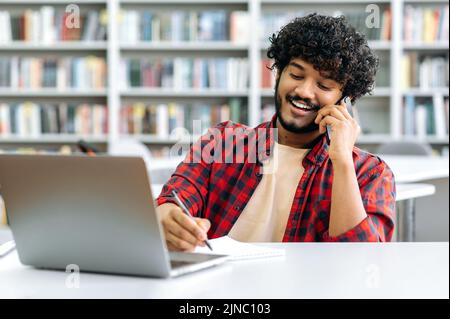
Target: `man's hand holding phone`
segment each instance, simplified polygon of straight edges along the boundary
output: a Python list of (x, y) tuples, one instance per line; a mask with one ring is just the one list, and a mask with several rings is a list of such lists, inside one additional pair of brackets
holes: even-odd
[(320, 133), (326, 133), (327, 124), (331, 128), (330, 145), (328, 152), (332, 162), (337, 164), (344, 163), (353, 163), (352, 152), (357, 138), (361, 130), (360, 126), (348, 111), (344, 99), (337, 105), (328, 105), (321, 108), (318, 113), (314, 123), (319, 124), (319, 129)]
[(166, 203), (157, 207), (157, 213), (163, 227), (165, 237), (168, 249), (172, 251), (181, 251), (190, 252), (194, 250), (196, 246), (205, 246), (204, 242), (207, 238), (207, 232), (211, 225), (209, 220), (200, 218), (189, 218), (182, 210), (179, 206), (171, 203)]

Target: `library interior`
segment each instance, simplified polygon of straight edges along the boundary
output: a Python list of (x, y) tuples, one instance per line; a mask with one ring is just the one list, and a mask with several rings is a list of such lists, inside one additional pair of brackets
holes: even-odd
[[(175, 185), (186, 185), (189, 181), (180, 182), (173, 177), (182, 175), (181, 168), (192, 167), (192, 172), (201, 172), (192, 166), (180, 167), (190, 149), (210, 128), (227, 121), (254, 128), (278, 115), (276, 96), (277, 79), (273, 56), (268, 53), (274, 36), (290, 22), (313, 13), (335, 17), (341, 16), (363, 36), (379, 61), (373, 91), (359, 98), (353, 106), (353, 116), (361, 130), (354, 145), (361, 150), (380, 157), (394, 173), (396, 190), (394, 228), (391, 240), (399, 245), (373, 248), (376, 253), (344, 243), (340, 246), (324, 244), (303, 248), (297, 260), (292, 246), (286, 246), (286, 261), (302, 263), (313, 272), (321, 272), (324, 263), (345, 264), (344, 258), (367, 258), (367, 264), (357, 261), (350, 267), (357, 273), (372, 262), (384, 269), (383, 297), (448, 297), (449, 179), (449, 2), (442, 0), (74, 0), (0, 0), (0, 248), (16, 239), (18, 254), (31, 254), (26, 244), (39, 239), (36, 234), (20, 241), (18, 237), (26, 237), (23, 212), (26, 207), (11, 190), (21, 190), (19, 181), (8, 193), (7, 179), (27, 177), (24, 173), (7, 171), (8, 156), (75, 158), (130, 157), (142, 157), (151, 182), (149, 186), (154, 200)], [(34, 271), (20, 265), (16, 250), (12, 248), (0, 258), (0, 281), (21, 288), (0, 291), (0, 298), (20, 298), (26, 296), (57, 298), (122, 297), (118, 291), (108, 291), (106, 283), (92, 277), (93, 291), (58, 288), (55, 275), (49, 274), (26, 283)], [(262, 286), (261, 291), (245, 287), (248, 280), (245, 262), (237, 262), (206, 275), (212, 278), (227, 278), (234, 283), (241, 279), (240, 294), (229, 284), (215, 296), (295, 298), (307, 297), (307, 287), (295, 291)], [(176, 290), (177, 285), (190, 284), (187, 279), (177, 282), (127, 283), (125, 276), (110, 280), (134, 297), (166, 298), (207, 297), (207, 289), (191, 289), (192, 295)], [(312, 297), (378, 297), (381, 291), (360, 286), (357, 276), (340, 268), (335, 270), (354, 290), (343, 291), (344, 280), (336, 280), (336, 288), (326, 291), (313, 289)], [(208, 195), (196, 186), (188, 191), (202, 193), (188, 198), (183, 194), (186, 203), (198, 208), (198, 198), (208, 200)], [(262, 272), (284, 271), (285, 267), (274, 263), (252, 265)], [(54, 282), (53, 288), (38, 292), (32, 288), (47, 280)], [(237, 187), (249, 179), (235, 180), (235, 175), (222, 177)], [(225, 203), (207, 205), (211, 210), (234, 209)], [(287, 272), (280, 280), (281, 287), (290, 287)], [(224, 193), (210, 188), (209, 201)], [(59, 227), (46, 212), (48, 227)], [(33, 206), (33, 194), (20, 200)], [(237, 278), (227, 271), (227, 267), (237, 267)], [(425, 276), (407, 284), (405, 277)], [(37, 181), (27, 180), (20, 185), (38, 185)], [(413, 255), (423, 255), (427, 261), (418, 261)], [(212, 289), (203, 277), (195, 279)], [(37, 161), (28, 165), (36, 171), (39, 166)], [(62, 165), (53, 171), (63, 176)], [(387, 265), (390, 261), (403, 260), (397, 265)], [(27, 161), (17, 160), (17, 168)], [(407, 262), (418, 264), (411, 270)], [(98, 198), (99, 202), (117, 199)], [(26, 193), (31, 186), (22, 186)], [(159, 290), (150, 293), (150, 286)], [(41, 176), (37, 171), (29, 176)]]

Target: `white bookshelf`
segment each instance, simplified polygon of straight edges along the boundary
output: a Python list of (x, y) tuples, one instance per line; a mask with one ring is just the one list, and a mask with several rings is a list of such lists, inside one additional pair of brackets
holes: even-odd
[(246, 45), (230, 43), (229, 41), (218, 41), (213, 43), (191, 42), (177, 42), (173, 43), (169, 42), (151, 43), (122, 44), (120, 46), (120, 50), (135, 51), (201, 51), (247, 51), (250, 46)]
[(70, 0), (16, 0), (0, 0), (0, 4), (9, 5), (15, 5), (13, 6), (20, 5), (65, 5), (72, 4), (83, 5), (102, 4), (106, 4), (108, 0), (74, 0), (76, 1)]
[(84, 97), (88, 98), (93, 97), (107, 97), (108, 89), (94, 90), (85, 90), (69, 89), (65, 90), (49, 89), (46, 88), (42, 89), (35, 89), (37, 90), (27, 89), (14, 90), (8, 89), (0, 89), (0, 97), (5, 97), (24, 98), (31, 97), (29, 98), (40, 97), (63, 97), (67, 98), (80, 97)]
[(80, 41), (62, 42), (50, 44), (30, 43), (25, 42), (21, 41), (15, 41), (7, 45), (0, 45), (0, 52), (17, 51), (46, 51), (50, 52), (55, 51), (107, 51), (107, 43), (103, 41)]
[(88, 136), (68, 134), (43, 134), (38, 137), (2, 137), (2, 143), (15, 144), (41, 144), (39, 143), (48, 144), (71, 143), (75, 143), (82, 139), (87, 142), (94, 143), (106, 143), (109, 137), (105, 136), (94, 136), (88, 135)]
[[(389, 59), (389, 85), (376, 87), (373, 95), (365, 97), (357, 103), (358, 113), (375, 111), (389, 123), (382, 123), (387, 129), (382, 132), (377, 132), (360, 136), (359, 143), (365, 145), (374, 145), (390, 140), (409, 140), (401, 132), (403, 98), (406, 94), (421, 97), (431, 97), (437, 94), (448, 98), (448, 88), (438, 88), (426, 90), (414, 89), (403, 90), (400, 85), (401, 61), (404, 52), (415, 51), (430, 53), (446, 53), (448, 58), (449, 42), (423, 43), (408, 43), (403, 40), (403, 9), (405, 4), (422, 5), (441, 5), (449, 2), (438, 0), (264, 0), (81, 0), (76, 1), (54, 0), (36, 0), (10, 1), (0, 0), (0, 9), (26, 6), (53, 5), (63, 6), (73, 3), (80, 5), (84, 10), (90, 6), (108, 8), (108, 22), (116, 21), (121, 9), (131, 8), (165, 10), (215, 9), (223, 7), (240, 10), (248, 10), (252, 27), (255, 31), (248, 44), (237, 44), (230, 42), (154, 42), (120, 43), (118, 23), (108, 23), (108, 33), (106, 42), (37, 44), (15, 42), (7, 45), (0, 45), (0, 55), (13, 54), (17, 52), (28, 54), (51, 52), (59, 55), (78, 53), (87, 55), (97, 51), (106, 57), (108, 68), (108, 87), (104, 90), (96, 91), (56, 90), (48, 89), (36, 91), (28, 90), (14, 91), (0, 88), (0, 98), (15, 99), (51, 98), (72, 99), (104, 99), (109, 109), (109, 133), (107, 137), (91, 138), (86, 140), (107, 145), (121, 136), (119, 132), (119, 117), (121, 105), (126, 101), (147, 101), (177, 99), (219, 99), (237, 97), (245, 99), (248, 106), (249, 125), (255, 126), (261, 122), (261, 105), (273, 101), (273, 89), (264, 89), (260, 87), (261, 80), (260, 63), (267, 50), (267, 44), (261, 43), (257, 31), (261, 17), (264, 12), (276, 9), (278, 11), (302, 8), (323, 8), (333, 10), (360, 9), (369, 4), (378, 4), (382, 8), (390, 6), (393, 18), (391, 41), (369, 41), (369, 45), (382, 57)], [(212, 90), (183, 90), (136, 88), (123, 89), (120, 85), (119, 68), (121, 58), (125, 56), (146, 56), (151, 55), (188, 56), (213, 56), (248, 57), (251, 72), (248, 90), (234, 91)], [(69, 136), (48, 136), (37, 139), (28, 139), (27, 143), (70, 143), (78, 141), (77, 137)], [(177, 139), (148, 135), (135, 137), (150, 146), (177, 143)], [(448, 138), (436, 138), (431, 136), (425, 140), (438, 147), (448, 146)], [(5, 143), (25, 142), (26, 139), (5, 138), (1, 137), (0, 144)]]
[(195, 90), (197, 89), (185, 90), (159, 89), (146, 88), (131, 88), (133, 89), (122, 90), (120, 95), (124, 97), (175, 97), (205, 97), (248, 97), (248, 90), (238, 91), (219, 90), (211, 89)]
[(414, 43), (409, 42), (405, 42), (403, 46), (404, 51), (405, 50), (410, 50), (425, 51), (423, 50), (430, 51), (448, 51), (449, 49), (449, 42), (444, 42), (438, 41), (440, 42), (431, 43), (421, 42), (423, 43), (417, 42), (419, 43), (413, 42)]

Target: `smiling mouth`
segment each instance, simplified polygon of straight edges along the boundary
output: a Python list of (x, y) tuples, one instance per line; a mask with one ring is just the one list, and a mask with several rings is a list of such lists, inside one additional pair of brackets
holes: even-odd
[(288, 100), (288, 102), (296, 108), (301, 110), (306, 111), (313, 112), (318, 110), (320, 108), (316, 107), (313, 107), (303, 103), (300, 101), (293, 100), (293, 99), (289, 97)]

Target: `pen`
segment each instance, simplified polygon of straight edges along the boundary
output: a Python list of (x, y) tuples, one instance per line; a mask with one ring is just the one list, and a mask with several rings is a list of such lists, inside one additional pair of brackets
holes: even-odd
[[(173, 196), (178, 205), (185, 214), (190, 218), (195, 221), (193, 217), (191, 215), (186, 207), (181, 201), (178, 196), (176, 192), (173, 189), (172, 194)], [(210, 244), (207, 239), (204, 242), (208, 248), (212, 251), (213, 250)]]

